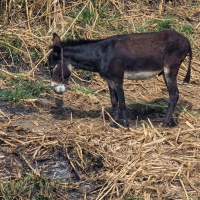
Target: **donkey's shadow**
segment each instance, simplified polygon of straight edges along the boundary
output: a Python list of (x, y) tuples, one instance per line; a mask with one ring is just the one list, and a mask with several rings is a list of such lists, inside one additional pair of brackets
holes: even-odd
[[(167, 111), (168, 103), (169, 99), (165, 99), (161, 98), (160, 99), (156, 99), (155, 101), (145, 104), (141, 103), (139, 104), (137, 103), (127, 104), (127, 115), (130, 124), (134, 124), (136, 120), (139, 122), (144, 121), (148, 119), (152, 120), (155, 124), (160, 124), (164, 119), (165, 115)], [(57, 119), (58, 120), (67, 120), (71, 119), (72, 115), (74, 119), (92, 118), (99, 118), (102, 114), (102, 109), (90, 110), (86, 111), (84, 110), (80, 107), (68, 106), (70, 107), (63, 107), (64, 103), (62, 99), (55, 99), (55, 106), (52, 106), (50, 112), (53, 116), (53, 118)], [(180, 112), (181, 109), (186, 107), (190, 109), (192, 106), (192, 104), (186, 101), (180, 99), (178, 102), (172, 118), (170, 126), (176, 126), (178, 123), (179, 116), (181, 111)], [(119, 110), (119, 123), (122, 124), (122, 116)], [(112, 112), (111, 105), (108, 109), (107, 107), (106, 110), (110, 113)], [(105, 113), (105, 120), (107, 121), (109, 120), (109, 116)]]
[(91, 110), (87, 111), (83, 110), (80, 106), (78, 107), (71, 106), (67, 107), (63, 107), (64, 103), (62, 99), (60, 98), (56, 98), (55, 101), (55, 106), (52, 106), (50, 112), (53, 116), (53, 118), (60, 120), (69, 120), (73, 115), (73, 118), (77, 119), (86, 118), (96, 118), (100, 117), (101, 113), (101, 111), (100, 109), (96, 110)]

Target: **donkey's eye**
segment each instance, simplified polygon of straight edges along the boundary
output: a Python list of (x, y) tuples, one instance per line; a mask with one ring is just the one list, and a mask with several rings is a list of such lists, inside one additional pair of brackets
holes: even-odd
[(49, 65), (50, 70), (53, 70), (54, 69), (58, 62), (51, 62)]

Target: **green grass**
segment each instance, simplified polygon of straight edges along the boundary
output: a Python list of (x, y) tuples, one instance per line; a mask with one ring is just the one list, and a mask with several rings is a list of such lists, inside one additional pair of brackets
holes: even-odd
[[(50, 91), (49, 87), (45, 86), (43, 82), (41, 81), (35, 81), (26, 79), (22, 76), (18, 76), (11, 78), (9, 81), (9, 87), (2, 91), (0, 91), (0, 100), (9, 101), (19, 102), (23, 99), (33, 98), (37, 98), (42, 93), (50, 93)], [(4, 78), (2, 77), (4, 76), (0, 75), (1, 78)]]
[(99, 14), (100, 18), (104, 18), (106, 13), (108, 12), (108, 9), (110, 5), (110, 2), (106, 1), (101, 7), (99, 10)]
[(149, 25), (156, 24), (156, 29), (157, 31), (166, 30), (175, 30), (177, 25), (176, 22), (176, 21), (171, 15), (167, 15), (162, 18), (164, 19), (157, 19), (151, 20), (148, 22), (147, 22)]
[(136, 26), (136, 31), (140, 33), (145, 32), (159, 31), (164, 30), (176, 30), (177, 28), (177, 24), (175, 18), (174, 19), (171, 15), (167, 15), (162, 18), (160, 19), (147, 20), (145, 24), (146, 25), (140, 26)]
[(149, 31), (149, 27), (147, 26), (136, 26), (136, 31), (139, 33), (148, 32)]
[(93, 72), (85, 70), (79, 70), (79, 74), (81, 75), (89, 78), (95, 74), (97, 73), (95, 72)]
[[(147, 23), (149, 26), (154, 25), (155, 29), (155, 31), (168, 30), (175, 30), (185, 35), (189, 36), (194, 33), (194, 28), (187, 23), (181, 24), (177, 23), (176, 19), (170, 15), (166, 15), (161, 19), (156, 19), (147, 21)], [(141, 33), (142, 32), (149, 31), (148, 28), (148, 26), (143, 26), (145, 27), (139, 27)]]
[[(138, 102), (130, 99), (126, 99), (125, 101), (131, 103), (143, 105), (149, 107), (156, 107), (160, 108), (167, 109), (168, 106), (166, 105), (155, 104), (142, 102)], [(99, 93), (93, 92), (89, 90), (79, 87), (75, 87), (76, 90), (81, 91), (86, 94), (93, 94), (95, 95), (108, 97), (107, 95)], [(178, 108), (175, 109), (180, 112), (184, 112), (195, 116), (200, 116), (200, 114), (198, 113), (189, 111), (184, 109)]]
[(2, 37), (0, 41), (1, 50), (2, 52), (2, 50), (12, 54), (12, 59), (19, 62), (21, 59), (21, 54), (20, 50), (22, 49), (22, 43), (19, 37), (17, 36), (13, 36), (12, 38), (4, 37)]
[(129, 196), (131, 197), (125, 197), (124, 200), (144, 200), (144, 198), (142, 197), (133, 197)]
[(185, 35), (189, 35), (193, 34), (194, 30), (194, 28), (188, 24), (185, 24), (181, 27), (180, 32), (187, 34)]
[[(19, 37), (16, 36), (14, 37), (9, 41), (6, 41), (12, 46), (6, 47), (9, 48), (13, 55), (17, 57), (18, 61), (20, 58), (19, 57), (19, 53), (17, 49), (21, 49), (21, 46), (22, 44), (19, 38)], [(12, 48), (13, 45), (14, 48)]]
[(38, 200), (51, 200), (55, 199), (55, 192), (57, 188), (58, 188), (60, 184), (60, 180), (54, 180), (52, 181), (47, 178), (43, 176), (37, 176), (30, 173), (23, 178), (18, 179), (11, 181), (8, 183), (0, 183), (0, 199), (4, 200), (8, 200), (19, 199), (23, 196), (23, 199)]
[(91, 25), (92, 23), (92, 22), (94, 15), (94, 11), (93, 13), (89, 7), (88, 5), (83, 11), (80, 16), (80, 18), (79, 16), (82, 25), (88, 24)]
[(40, 57), (40, 56), (36, 50), (37, 49), (32, 49), (30, 50), (31, 54), (31, 58), (34, 59), (39, 59)]
[(16, 3), (21, 4), (23, 1), (24, 0), (15, 0)]
[(15, 38), (14, 36), (10, 42), (11, 45), (17, 48), (20, 48), (21, 46), (21, 42), (19, 38), (20, 37), (15, 36)]
[(79, 18), (80, 18), (80, 20), (83, 25), (87, 24), (92, 25), (94, 21), (94, 18), (96, 18), (98, 12), (98, 20), (101, 20), (101, 18), (104, 18), (107, 12), (110, 5), (110, 2), (106, 1), (100, 3), (100, 5), (98, 1), (91, 1), (93, 9), (92, 10), (90, 5), (89, 5), (84, 9)]

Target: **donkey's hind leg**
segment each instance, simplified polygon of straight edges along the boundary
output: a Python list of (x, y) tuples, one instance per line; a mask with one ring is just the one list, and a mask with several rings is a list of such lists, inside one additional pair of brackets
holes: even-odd
[(163, 125), (169, 125), (171, 121), (172, 115), (175, 109), (177, 102), (179, 98), (179, 91), (177, 85), (177, 74), (179, 67), (180, 66), (176, 66), (172, 68), (169, 67), (164, 69), (164, 73), (163, 76), (168, 90), (170, 99), (164, 121), (163, 120)]

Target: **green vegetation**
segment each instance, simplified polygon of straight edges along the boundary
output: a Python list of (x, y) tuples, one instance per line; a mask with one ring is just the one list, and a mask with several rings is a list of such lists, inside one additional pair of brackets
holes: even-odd
[(138, 26), (136, 27), (136, 31), (139, 33), (146, 32), (150, 31), (149, 26), (145, 26), (147, 25), (143, 26)]
[(102, 6), (99, 11), (99, 15), (101, 19), (102, 18), (106, 16), (105, 15), (108, 10), (110, 4), (111, 3), (106, 1), (106, 3), (102, 5)]
[(95, 72), (94, 72), (83, 70), (79, 70), (79, 75), (81, 76), (85, 76), (83, 77), (89, 78), (95, 74), (97, 73)]
[(186, 22), (182, 24), (183, 23), (178, 23), (177, 19), (174, 17), (170, 15), (167, 15), (162, 18), (159, 19), (147, 20), (146, 25), (147, 23), (147, 25), (136, 27), (137, 32), (144, 32), (153, 31), (170, 30), (176, 30), (176, 31), (181, 33), (185, 35), (190, 41), (192, 48), (196, 48), (194, 45), (193, 39), (191, 36), (194, 32), (194, 28)]
[(144, 200), (144, 198), (142, 197), (137, 197), (128, 195), (128, 196), (123, 199), (126, 200)]
[(89, 7), (88, 5), (83, 11), (80, 16), (80, 21), (81, 19), (82, 24), (91, 24), (92, 20), (92, 19), (94, 16), (94, 14)]
[[(155, 104), (150, 103), (152, 104), (141, 102), (137, 102), (133, 100), (129, 99), (126, 99), (126, 102), (130, 102), (131, 103), (143, 105), (147, 107), (153, 107), (164, 108), (162, 109), (169, 107), (165, 105)], [(92, 94), (100, 96), (107, 96), (105, 95), (100, 93), (96, 93), (89, 90), (83, 89), (85, 88), (78, 87), (74, 88), (79, 91), (81, 91), (86, 94)], [(189, 111), (184, 109), (184, 110), (180, 108), (176, 108), (176, 110), (180, 112), (184, 112), (195, 116), (200, 116), (200, 114), (198, 113)]]
[(41, 176), (37, 176), (30, 173), (23, 178), (18, 179), (11, 181), (8, 183), (0, 183), (0, 199), (5, 200), (22, 199), (23, 196), (23, 199), (38, 200), (53, 200), (55, 197), (55, 191), (59, 186), (60, 182), (59, 180), (55, 180), (51, 181), (45, 177)]
[[(0, 98), (1, 100), (10, 101), (19, 102), (23, 99), (33, 98), (40, 97), (38, 96), (42, 93), (50, 93), (50, 90), (47, 86), (46, 87), (42, 81), (35, 81), (26, 79), (22, 76), (18, 76), (11, 78), (9, 81), (9, 87), (4, 90), (0, 92)], [(1, 77), (3, 77), (2, 75)]]
[(17, 48), (20, 48), (21, 44), (21, 42), (19, 38), (20, 37), (15, 36), (15, 38), (14, 36), (10, 42), (11, 45)]
[(185, 35), (190, 35), (194, 32), (194, 28), (191, 26), (187, 24), (184, 24), (181, 28), (181, 32), (187, 34)]
[(175, 20), (171, 15), (167, 15), (162, 18), (160, 19), (155, 19), (147, 21), (147, 24), (151, 26), (152, 26), (153, 24), (156, 29), (158, 31), (172, 29), (170, 30), (174, 30), (176, 29), (176, 25), (177, 25)]
[(174, 30), (175, 28), (176, 22), (172, 16), (168, 15), (166, 16), (165, 16), (163, 20), (157, 20), (157, 29), (158, 31), (163, 30), (170, 29)]
[(10, 53), (11, 53), (12, 57), (12, 59), (14, 58), (19, 61), (20, 59), (20, 52), (18, 50), (20, 49), (21, 43), (21, 42), (18, 37), (13, 37), (10, 41), (8, 38), (6, 39), (2, 37), (0, 41), (0, 48), (1, 46), (0, 52), (5, 52), (3, 51)]
[(23, 0), (15, 0), (17, 4), (18, 3), (19, 4), (23, 2)]

